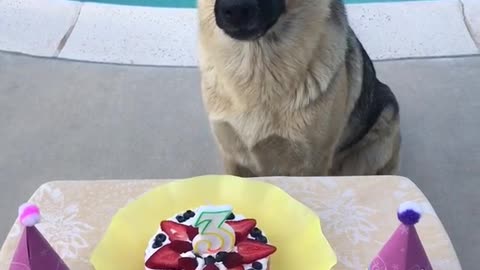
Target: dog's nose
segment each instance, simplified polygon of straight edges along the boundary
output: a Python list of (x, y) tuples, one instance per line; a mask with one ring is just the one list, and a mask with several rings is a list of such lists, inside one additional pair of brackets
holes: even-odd
[(257, 16), (258, 12), (258, 6), (256, 0), (217, 0), (217, 16), (220, 16), (220, 20), (224, 22), (224, 27), (229, 28), (245, 28), (252, 24)]

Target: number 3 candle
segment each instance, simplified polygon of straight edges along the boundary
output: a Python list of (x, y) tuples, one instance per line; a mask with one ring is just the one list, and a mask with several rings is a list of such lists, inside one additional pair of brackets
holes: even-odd
[(233, 229), (225, 222), (230, 214), (232, 213), (232, 206), (204, 206), (199, 209), (197, 218), (194, 224), (195, 227), (199, 228), (199, 233), (193, 240), (194, 252), (198, 254), (214, 254), (221, 251), (229, 252), (233, 250), (235, 242), (235, 234)]

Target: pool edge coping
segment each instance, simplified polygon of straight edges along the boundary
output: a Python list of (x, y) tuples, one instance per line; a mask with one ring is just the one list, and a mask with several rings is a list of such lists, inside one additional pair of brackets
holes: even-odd
[[(196, 9), (159, 8), (90, 3), (67, 2), (63, 0), (23, 0), (23, 6), (18, 4), (17, 11), (35, 6), (42, 6), (38, 11), (39, 18), (50, 22), (51, 28), (43, 32), (33, 23), (31, 18), (24, 20), (31, 25), (20, 37), (9, 36), (14, 30), (6, 28), (7, 38), (0, 38), (0, 50), (38, 56), (60, 58), (92, 62), (161, 66), (197, 66), (196, 33)], [(348, 4), (347, 8), (352, 26), (359, 36), (374, 60), (406, 58), (468, 55), (478, 55), (480, 39), (475, 42), (473, 38), (480, 38), (480, 23), (477, 27), (473, 15), (480, 6), (480, 2), (473, 0), (436, 0), (436, 1)], [(21, 16), (32, 16), (28, 13), (17, 12), (20, 18), (6, 17), (12, 20), (11, 25), (23, 21)], [(183, 24), (182, 31), (177, 31), (180, 24)], [(157, 29), (159, 25), (166, 26), (161, 30)], [(98, 15), (108, 14), (108, 19)], [(113, 20), (119, 24), (111, 24)], [(448, 22), (442, 18), (449, 18)]]

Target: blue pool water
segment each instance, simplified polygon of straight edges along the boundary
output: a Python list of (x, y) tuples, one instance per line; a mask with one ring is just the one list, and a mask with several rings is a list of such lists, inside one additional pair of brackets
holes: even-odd
[[(82, 0), (85, 2), (92, 2), (114, 4), (122, 5), (145, 6), (159, 7), (180, 8), (195, 8), (197, 0)], [(415, 1), (419, 0), (343, 0), (347, 3), (360, 3), (383, 2), (396, 2)]]

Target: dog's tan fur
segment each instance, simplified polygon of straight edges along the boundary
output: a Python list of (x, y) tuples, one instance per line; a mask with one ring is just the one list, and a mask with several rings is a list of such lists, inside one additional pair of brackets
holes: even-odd
[(242, 176), (289, 175), (335, 175), (388, 174), (395, 173), (398, 166), (398, 156), (400, 140), (398, 114), (388, 107), (383, 111), (375, 124), (361, 140), (347, 149), (338, 151), (340, 144), (350, 136), (354, 128), (348, 120), (362, 89), (362, 60), (359, 46), (353, 47), (348, 62), (345, 56), (348, 49), (348, 40), (355, 43), (345, 18), (336, 15), (329, 0), (287, 0), (287, 11), (264, 37), (256, 41), (242, 42), (231, 39), (216, 26), (213, 9), (215, 0), (199, 0), (200, 39), (200, 61), (203, 99), (210, 119), (212, 128), (223, 156), (227, 173)]

